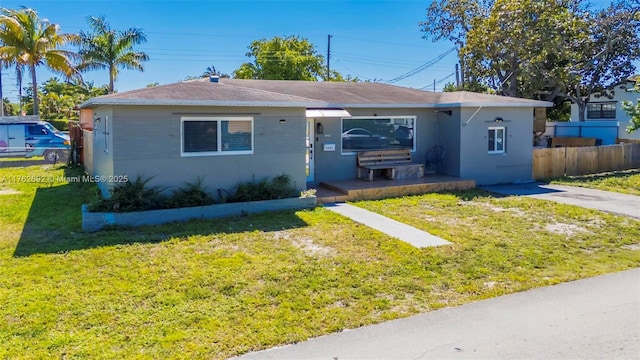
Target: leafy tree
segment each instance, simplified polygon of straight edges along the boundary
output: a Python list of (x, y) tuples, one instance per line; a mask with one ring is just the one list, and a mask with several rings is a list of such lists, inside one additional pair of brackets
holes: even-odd
[(77, 68), (82, 71), (107, 69), (109, 72), (109, 93), (114, 93), (114, 84), (116, 80), (120, 69), (128, 69), (144, 71), (143, 62), (149, 60), (148, 54), (141, 52), (137, 52), (133, 50), (134, 46), (147, 42), (145, 34), (140, 28), (132, 28), (122, 31), (112, 29), (103, 16), (98, 17), (88, 17), (87, 20), (93, 32), (90, 33), (82, 31), (79, 33), (81, 48), (79, 53), (82, 58), (82, 62)]
[(253, 63), (244, 63), (237, 69), (233, 73), (234, 78), (243, 79), (293, 80), (317, 81), (323, 77), (322, 73), (323, 69), (324, 58), (317, 53), (313, 45), (306, 39), (295, 36), (281, 37), (275, 37), (269, 40), (265, 39), (253, 41), (248, 48), (250, 50), (246, 55), (255, 59)]
[[(467, 35), (472, 28), (474, 21), (479, 18), (483, 18), (487, 16), (493, 4), (493, 0), (433, 0), (427, 10), (426, 21), (418, 23), (424, 33), (424, 39), (429, 38), (434, 42), (441, 40), (448, 40), (454, 43), (460, 50), (465, 46)], [(466, 83), (465, 74), (466, 69), (463, 54), (459, 51), (461, 70), (462, 84)]]
[[(637, 101), (635, 105), (630, 101), (625, 101), (622, 105), (624, 109), (630, 117), (631, 125), (626, 129), (627, 133), (631, 133), (639, 129), (640, 129), (640, 101)], [(635, 92), (640, 94), (640, 76), (636, 77)]]
[(612, 89), (614, 85), (624, 81), (635, 73), (634, 61), (640, 59), (640, 0), (614, 2), (607, 8), (592, 15), (588, 13), (585, 17), (585, 22), (589, 24), (586, 39), (577, 44), (578, 51), (574, 53), (576, 59), (565, 68), (570, 77), (568, 83), (563, 89), (567, 98), (578, 105), (579, 113), (579, 121), (584, 121), (587, 105), (593, 96), (598, 97), (613, 97), (614, 93)]
[(482, 93), (490, 93), (491, 91), (487, 86), (477, 82), (466, 82), (461, 86), (456, 86), (456, 84), (450, 82), (445, 84), (443, 88), (443, 92), (467, 91)]
[(4, 115), (7, 116), (14, 116), (19, 115), (18, 109), (16, 104), (11, 103), (9, 99), (7, 98), (3, 98), (3, 105)]
[(605, 9), (590, 12), (588, 0), (440, 0), (432, 3), (427, 12), (428, 21), (422, 24), (425, 35), (435, 40), (446, 39), (456, 42), (461, 48), (463, 70), (471, 80), (488, 85), (506, 95), (551, 101), (557, 104), (558, 118), (566, 117), (565, 98), (573, 101), (580, 108), (580, 119), (584, 120), (585, 109), (592, 96), (613, 96), (609, 89), (635, 72), (633, 61), (640, 59), (640, 0), (618, 0)]
[(559, 90), (546, 95), (547, 89), (558, 89), (558, 84), (567, 79), (566, 66), (577, 50), (574, 44), (583, 41), (582, 36), (587, 30), (587, 23), (581, 20), (579, 0), (521, 0), (496, 0), (487, 17), (476, 17), (471, 21), (472, 27), (467, 34), (467, 42), (461, 51), (466, 60), (467, 71), (479, 80), (509, 96), (533, 98), (542, 97), (546, 100), (553, 100), (558, 94)]
[(61, 34), (58, 24), (50, 24), (47, 20), (39, 18), (35, 10), (23, 7), (19, 10), (8, 9), (4, 8), (0, 9), (0, 40), (4, 45), (0, 47), (0, 59), (16, 65), (28, 67), (31, 74), (34, 106), (34, 114), (38, 115), (38, 104), (36, 67), (43, 64), (52, 70), (63, 74), (69, 78), (76, 76), (77, 71), (71, 62), (78, 56), (74, 53), (61, 48), (68, 44), (74, 44), (78, 42), (78, 36), (74, 34)]
[[(42, 119), (60, 119), (77, 120), (80, 114), (73, 108), (78, 104), (84, 102), (90, 98), (107, 94), (109, 90), (107, 85), (97, 87), (91, 82), (86, 82), (79, 80), (66, 82), (62, 82), (56, 78), (51, 78), (42, 84), (39, 89), (39, 96), (42, 100), (39, 104), (39, 113)], [(32, 97), (32, 91), (30, 88), (25, 90), (25, 95), (22, 100), (28, 111), (32, 111), (33, 107)]]

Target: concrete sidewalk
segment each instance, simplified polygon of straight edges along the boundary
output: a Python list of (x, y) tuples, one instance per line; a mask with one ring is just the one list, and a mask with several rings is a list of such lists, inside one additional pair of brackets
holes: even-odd
[(325, 204), (324, 207), (343, 216), (348, 217), (357, 222), (382, 232), (388, 235), (406, 242), (416, 247), (420, 248), (452, 244), (450, 242), (426, 232), (373, 212), (345, 203), (336, 203), (334, 204)]
[(640, 268), (628, 271), (536, 289), (427, 313), (321, 337), (297, 344), (243, 355), (240, 359), (483, 359), (640, 359)]

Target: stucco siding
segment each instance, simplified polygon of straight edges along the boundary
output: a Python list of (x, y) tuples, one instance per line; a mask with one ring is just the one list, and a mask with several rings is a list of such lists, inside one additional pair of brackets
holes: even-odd
[[(323, 134), (315, 134), (314, 145), (315, 163), (315, 175), (314, 184), (323, 181), (353, 179), (357, 177), (357, 162), (355, 153), (342, 153), (342, 144), (341, 140), (342, 130), (342, 118), (316, 118), (314, 124), (322, 123), (324, 130)], [(417, 163), (424, 163), (426, 151), (432, 146), (437, 144), (438, 138), (434, 110), (430, 109), (359, 109), (345, 109), (354, 117), (366, 117), (405, 116), (415, 116), (416, 120), (414, 132), (416, 139), (416, 150), (412, 154), (413, 161)], [(335, 151), (324, 151), (324, 144), (335, 144)]]
[[(151, 184), (172, 188), (200, 178), (209, 192), (216, 194), (218, 189), (233, 190), (238, 183), (272, 177), (283, 174), (289, 175), (298, 190), (305, 189), (305, 144), (306, 119), (304, 109), (282, 108), (278, 109), (250, 108), (192, 108), (128, 106), (118, 107), (114, 114), (114, 146), (116, 150), (114, 154), (116, 175), (127, 175), (131, 178), (141, 175), (145, 177), (153, 177)], [(240, 116), (253, 118), (253, 154), (231, 155), (190, 156), (186, 157), (181, 155), (181, 120), (183, 116), (194, 117), (227, 117)]]
[(113, 142), (111, 134), (113, 133), (113, 110), (109, 107), (100, 107), (93, 110), (92, 119), (93, 123), (92, 140), (91, 148), (89, 152), (92, 159), (89, 159), (90, 165), (89, 174), (98, 179), (97, 184), (103, 195), (108, 197), (110, 189), (115, 185), (112, 181), (114, 174)]
[[(460, 177), (475, 179), (477, 184), (492, 184), (528, 181), (532, 180), (533, 128), (533, 108), (483, 108), (474, 115), (478, 108), (463, 108), (460, 120), (461, 133), (460, 158)], [(489, 127), (504, 127), (506, 131), (505, 147), (506, 151), (502, 154), (490, 154), (488, 150), (488, 133)], [(501, 118), (503, 122), (496, 122), (495, 118)]]

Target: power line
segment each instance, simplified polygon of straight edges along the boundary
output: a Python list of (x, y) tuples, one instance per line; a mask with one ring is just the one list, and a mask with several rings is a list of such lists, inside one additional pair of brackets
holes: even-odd
[(455, 72), (452, 73), (441, 79), (436, 81), (432, 84), (427, 85), (419, 89), (424, 90), (429, 87), (434, 86), (437, 84), (441, 83), (446, 80), (450, 78), (455, 75)]
[(425, 70), (431, 66), (438, 62), (448, 55), (456, 50), (456, 47), (454, 47), (441, 54), (437, 57), (410, 71), (390, 80), (385, 83), (391, 84), (417, 74)]

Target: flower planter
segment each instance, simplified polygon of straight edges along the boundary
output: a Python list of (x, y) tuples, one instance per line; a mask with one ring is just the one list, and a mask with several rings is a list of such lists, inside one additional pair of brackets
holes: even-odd
[(230, 217), (245, 214), (284, 210), (294, 210), (314, 208), (317, 204), (315, 195), (314, 197), (279, 199), (247, 202), (219, 204), (197, 207), (155, 210), (124, 213), (111, 213), (89, 212), (86, 204), (82, 204), (82, 229), (89, 232), (96, 231), (111, 225), (131, 226), (152, 225), (185, 221), (196, 219), (206, 219)]

